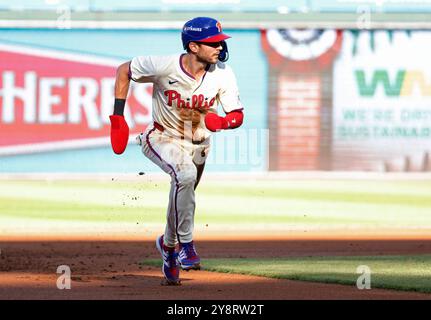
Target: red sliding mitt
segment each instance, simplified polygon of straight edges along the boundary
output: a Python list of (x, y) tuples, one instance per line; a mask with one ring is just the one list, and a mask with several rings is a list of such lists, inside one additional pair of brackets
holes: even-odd
[(110, 115), (111, 127), (111, 131), (110, 135), (111, 139), (111, 145), (114, 153), (118, 154), (122, 154), (125, 150), (128, 142), (129, 136), (129, 128), (126, 121), (125, 122), (124, 116), (120, 115)]
[(232, 129), (241, 126), (243, 120), (243, 116), (244, 116), (242, 111), (232, 111), (225, 116), (227, 117), (221, 117), (214, 113), (208, 113), (205, 117), (205, 124), (208, 130), (215, 132), (221, 129)]

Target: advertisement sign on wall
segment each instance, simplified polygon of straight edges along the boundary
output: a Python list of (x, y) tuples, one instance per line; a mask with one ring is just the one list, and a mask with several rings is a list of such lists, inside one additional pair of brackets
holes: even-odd
[[(9, 45), (0, 45), (0, 68), (1, 72), (0, 83), (0, 105), (2, 106), (0, 116), (1, 127), (0, 146), (0, 155), (25, 154), (44, 151), (62, 150), (72, 148), (109, 145), (110, 124), (109, 117), (112, 111), (116, 67), (122, 62), (113, 60), (49, 50), (45, 50)], [(151, 106), (152, 86), (139, 87), (132, 86), (127, 103), (126, 115), (133, 136), (151, 121)]]
[[(429, 66), (431, 31), (292, 30), (230, 31), (229, 48), (231, 52), (229, 63), (235, 71), (245, 112), (245, 121), (241, 129), (215, 134), (207, 165), (208, 171), (317, 170), (431, 170), (431, 72)], [(115, 70), (118, 65), (139, 54), (173, 54), (181, 48), (178, 31), (130, 31), (74, 30), (64, 31), (8, 30), (0, 33), (0, 172), (74, 171), (99, 172), (151, 170), (151, 166), (136, 146), (128, 148), (120, 159), (113, 154), (109, 144), (109, 115), (112, 111)], [(125, 116), (131, 129), (131, 137), (144, 130), (151, 120), (151, 85), (132, 83)], [(128, 46), (113, 45), (122, 42)]]
[(431, 32), (420, 31), (294, 30), (268, 30), (262, 32), (262, 45), (270, 66), (268, 99), (270, 142), (270, 170), (337, 170), (418, 171), (431, 170), (431, 72), (429, 66)]
[(401, 165), (409, 159), (416, 161), (416, 170), (426, 169), (426, 154), (431, 151), (431, 71), (429, 65), (431, 32), (419, 31), (412, 32), (400, 31), (389, 32), (384, 30), (371, 33), (367, 31), (358, 33), (345, 32), (342, 50), (334, 68), (333, 115), (334, 124), (333, 137), (333, 169), (342, 169), (383, 170), (387, 167)]

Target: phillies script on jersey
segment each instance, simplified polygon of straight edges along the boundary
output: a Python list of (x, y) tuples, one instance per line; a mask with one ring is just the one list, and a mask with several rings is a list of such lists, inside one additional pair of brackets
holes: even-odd
[(196, 95), (192, 95), (191, 100), (190, 98), (182, 99), (181, 94), (174, 90), (167, 90), (163, 93), (168, 97), (167, 104), (169, 106), (173, 106), (175, 102), (176, 108), (199, 109), (208, 109), (213, 106), (216, 100), (216, 97), (214, 97), (210, 100), (202, 94)]
[[(2, 132), (0, 139), (0, 154), (16, 154), (29, 152), (101, 145), (108, 145), (110, 128), (109, 117), (112, 113), (114, 97), (115, 69), (121, 62), (95, 57), (6, 45), (0, 45), (0, 124)], [(127, 119), (133, 136), (143, 130), (151, 121), (151, 106), (152, 86), (147, 84), (143, 86), (132, 86), (125, 115)]]

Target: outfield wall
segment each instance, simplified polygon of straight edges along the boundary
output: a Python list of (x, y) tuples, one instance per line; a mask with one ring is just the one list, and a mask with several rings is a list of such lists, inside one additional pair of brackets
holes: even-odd
[[(304, 170), (427, 171), (431, 170), (431, 75), (429, 65), (431, 31), (293, 30), (232, 30), (224, 30), (233, 37), (228, 42), (231, 55), (229, 63), (235, 71), (246, 115), (245, 123), (240, 129), (215, 134), (206, 169), (211, 172), (229, 171)], [(147, 85), (133, 85), (126, 115), (132, 132), (131, 143), (122, 156), (113, 155), (109, 145), (109, 115), (112, 111), (114, 75), (116, 66), (136, 55), (179, 53), (181, 46), (179, 31), (171, 30), (0, 29), (0, 172), (148, 172), (159, 170), (144, 157), (133, 141), (134, 135), (144, 130), (151, 120), (151, 87)]]
[[(8, 80), (10, 85), (9, 95), (14, 95), (14, 103), (6, 107), (5, 90), (0, 98), (2, 105), (0, 155), (0, 172), (31, 172), (35, 171), (58, 172), (128, 172), (151, 171), (158, 169), (143, 156), (138, 146), (131, 143), (124, 154), (120, 156), (114, 155), (109, 146), (109, 119), (113, 106), (113, 87), (116, 67), (136, 55), (163, 55), (183, 52), (179, 31), (59, 30), (0, 30), (1, 82), (3, 88)], [(260, 33), (256, 31), (244, 31), (226, 30), (235, 40), (228, 45), (231, 53), (230, 63), (236, 74), (243, 104), (246, 106), (246, 121), (242, 129), (229, 134), (223, 133), (217, 134), (207, 165), (208, 170), (232, 171), (265, 170), (266, 166), (266, 97), (266, 64), (260, 49)], [(126, 114), (133, 138), (151, 122), (151, 86), (138, 84), (132, 88), (129, 104), (131, 112)], [(77, 90), (95, 91), (92, 100), (79, 104), (80, 95)], [(249, 146), (241, 143), (245, 134), (253, 136)], [(50, 93), (42, 94), (42, 88), (51, 84)], [(18, 87), (27, 89), (19, 94)], [(249, 156), (253, 151), (254, 157)]]

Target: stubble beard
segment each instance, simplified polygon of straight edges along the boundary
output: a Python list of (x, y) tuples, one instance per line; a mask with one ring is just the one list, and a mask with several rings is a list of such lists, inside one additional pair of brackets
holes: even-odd
[(218, 62), (218, 58), (215, 59), (215, 61), (209, 59), (205, 59), (201, 57), (197, 56), (197, 61), (205, 65), (206, 64), (216, 64)]

